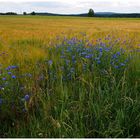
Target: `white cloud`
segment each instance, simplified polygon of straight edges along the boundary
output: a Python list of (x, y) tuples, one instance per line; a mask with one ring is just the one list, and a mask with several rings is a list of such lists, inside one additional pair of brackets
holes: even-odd
[(36, 0), (0, 0), (0, 12), (14, 11), (20, 13), (24, 11), (30, 12), (33, 11), (37, 11), (60, 13), (83, 13), (87, 12), (89, 8), (93, 8), (96, 12), (101, 11), (120, 12), (136, 12), (140, 13), (140, 4), (139, 0), (40, 0), (42, 1)]

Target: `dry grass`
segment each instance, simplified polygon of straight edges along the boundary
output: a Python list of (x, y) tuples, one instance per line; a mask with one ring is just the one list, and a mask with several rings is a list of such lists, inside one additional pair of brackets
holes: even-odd
[(10, 16), (1, 16), (0, 19), (0, 35), (3, 40), (7, 42), (7, 40), (9, 41), (13, 40), (34, 38), (41, 39), (52, 38), (57, 35), (63, 33), (74, 33), (85, 32), (89, 34), (94, 34), (95, 36), (99, 34), (105, 34), (117, 32), (117, 34), (122, 35), (126, 34), (130, 35), (131, 34), (135, 34), (139, 35), (140, 33), (140, 20), (138, 19), (124, 19), (110, 18), (112, 19), (106, 18), (89, 18), (69, 17), (36, 17), (38, 16), (32, 17), (28, 16), (24, 17), (16, 16), (8, 17)]
[[(17, 60), (23, 62), (22, 58), (23, 59), (32, 59), (40, 57), (47, 55), (42, 47), (46, 47), (46, 44), (50, 44), (51, 46), (50, 42), (56, 38), (56, 36), (79, 36), (79, 32), (83, 32), (87, 34), (87, 38), (94, 41), (98, 38), (102, 38), (108, 35), (109, 34), (115, 38), (120, 38), (123, 40), (132, 40), (133, 46), (138, 46), (138, 42), (140, 42), (140, 20), (138, 19), (129, 19), (121, 18), (123, 19), (113, 18), (91, 18), (69, 17), (54, 17), (28, 16), (0, 16), (0, 40), (3, 47), (0, 48), (1, 51), (7, 51), (12, 53), (8, 55), (14, 55), (13, 56), (14, 58), (17, 57)], [(10, 56), (8, 61), (11, 62), (10, 59), (12, 59), (11, 56)]]

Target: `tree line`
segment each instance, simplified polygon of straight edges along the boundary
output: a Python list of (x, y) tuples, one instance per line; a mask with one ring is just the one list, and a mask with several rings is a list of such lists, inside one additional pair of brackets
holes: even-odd
[[(92, 17), (94, 17), (95, 13), (94, 15), (94, 10), (93, 9), (89, 9), (89, 11), (87, 15), (87, 16)], [(0, 13), (0, 15), (19, 15), (17, 13), (13, 12), (9, 12), (5, 13)], [(30, 13), (24, 12), (23, 11), (23, 15), (36, 15), (39, 14), (34, 11)]]

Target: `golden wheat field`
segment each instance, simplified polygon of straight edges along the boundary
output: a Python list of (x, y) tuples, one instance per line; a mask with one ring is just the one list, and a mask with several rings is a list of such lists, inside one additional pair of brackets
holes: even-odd
[(40, 39), (45, 41), (46, 38), (53, 39), (56, 35), (60, 35), (61, 33), (65, 34), (69, 33), (73, 34), (81, 32), (85, 32), (89, 35), (93, 35), (94, 37), (98, 37), (98, 35), (103, 36), (107, 34), (112, 34), (116, 36), (125, 37), (123, 36), (127, 35), (131, 38), (135, 38), (139, 36), (140, 30), (140, 19), (136, 19), (114, 18), (96, 18), (66, 17), (43, 17), (37, 16), (33, 17), (27, 16), (28, 17), (16, 16), (11, 17), (5, 16), (6, 17), (1, 16), (0, 19), (0, 30), (1, 40), (5, 42), (6, 43), (8, 43), (12, 41), (16, 41), (20, 39)]
[[(123, 19), (115, 18), (92, 18), (70, 17), (57, 17), (25, 16), (27, 17), (19, 16), (1, 16), (0, 19), (0, 40), (3, 47), (0, 48), (6, 50), (6, 47), (13, 46), (14, 50), (14, 52), (10, 55), (14, 54), (14, 58), (16, 56), (19, 61), (19, 58), (24, 59), (24, 57), (31, 59), (32, 59), (46, 55), (43, 49), (43, 47), (39, 47), (39, 46), (41, 42), (41, 45), (45, 44), (49, 44), (51, 41), (56, 39), (56, 36), (79, 36), (79, 32), (80, 34), (82, 32), (87, 34), (89, 40), (95, 40), (98, 38), (102, 38), (108, 35), (110, 35), (114, 37), (115, 38), (120, 38), (123, 40), (131, 40), (133, 43), (133, 47), (137, 47), (138, 43), (140, 39), (140, 19), (131, 19), (121, 18)], [(25, 51), (19, 51), (23, 49)], [(27, 43), (29, 42), (34, 42), (32, 43)], [(24, 48), (28, 47), (28, 49)]]

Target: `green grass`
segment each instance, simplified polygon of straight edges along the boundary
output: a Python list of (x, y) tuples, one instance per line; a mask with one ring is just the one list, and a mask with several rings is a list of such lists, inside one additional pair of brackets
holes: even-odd
[[(0, 137), (27, 137), (66, 138), (114, 138), (122, 137), (120, 138), (140, 137), (140, 112), (139, 114), (140, 106), (140, 67), (139, 36), (138, 25), (140, 21), (130, 19), (129, 23), (127, 19), (104, 19), (101, 21), (97, 19), (83, 18), (72, 18), (66, 17), (61, 19), (60, 17), (20, 17), (15, 16), (11, 17), (0, 17), (1, 25), (0, 60), (0, 133)], [(101, 27), (103, 21), (107, 24)], [(29, 100), (24, 97), (29, 94)], [(114, 31), (110, 25), (114, 25)], [(116, 30), (121, 27), (120, 31)], [(44, 35), (48, 35), (45, 39)], [(5, 23), (6, 20), (10, 22)], [(92, 32), (93, 36), (89, 33)], [(71, 31), (68, 29), (74, 29)], [(74, 25), (71, 24), (73, 21)], [(13, 75), (17, 78), (12, 77)]]
[[(139, 121), (140, 117), (139, 112), (140, 107), (139, 98), (140, 100), (139, 91), (139, 55), (138, 53), (131, 55), (134, 57), (126, 68), (120, 68), (115, 70), (110, 64), (111, 59), (113, 54), (119, 50), (116, 45), (109, 54), (108, 51), (102, 51), (103, 55), (101, 58), (101, 64), (97, 64), (93, 59), (89, 58), (79, 57), (76, 49), (80, 47), (83, 53), (86, 43), (87, 42), (83, 42), (78, 45), (78, 41), (75, 43), (71, 44), (70, 47), (72, 51), (66, 51), (69, 44), (65, 43), (59, 44), (55, 44), (60, 46), (60, 50), (54, 47), (47, 49), (49, 51), (49, 55), (44, 60), (40, 60), (37, 66), (32, 66), (33, 70), (31, 72), (33, 76), (30, 81), (26, 76), (22, 82), (18, 76), (17, 79), (18, 83), (14, 85), (11, 83), (8, 88), (5, 88), (2, 94), (2, 98), (11, 100), (14, 98), (18, 97), (15, 103), (16, 105), (13, 111), (6, 104), (0, 104), (6, 108), (2, 108), (1, 121), (1, 137), (81, 137), (79, 138), (88, 137), (139, 137)], [(21, 107), (18, 100), (23, 98), (27, 90), (31, 95), (29, 103), (25, 101), (25, 106), (26, 112), (22, 112)], [(68, 66), (64, 62), (72, 56), (76, 56), (77, 64), (71, 62)], [(124, 56), (123, 52), (118, 58), (121, 63), (126, 59), (127, 53)], [(72, 66), (75, 70), (75, 74), (69, 79), (68, 75)], [(61, 61), (60, 56), (64, 50), (66, 58)], [(20, 83), (25, 86), (25, 90), (21, 91), (17, 88), (20, 88)], [(86, 64), (87, 66), (84, 72), (81, 68), (81, 64)], [(91, 52), (97, 57), (98, 55), (98, 51)], [(61, 65), (64, 66), (64, 71), (60, 72)], [(94, 69), (90, 68), (92, 62), (95, 68)], [(97, 44), (98, 49), (103, 47)], [(104, 60), (107, 57), (109, 57), (105, 63)], [(94, 50), (95, 45), (90, 48)], [(19, 67), (18, 74), (21, 74)], [(61, 79), (66, 75), (66, 79)], [(105, 73), (101, 74), (102, 69)], [(50, 59), (52, 62), (48, 65)], [(42, 80), (40, 76), (44, 75)], [(9, 84), (11, 81), (7, 79)], [(11, 96), (3, 96), (6, 94)], [(24, 80), (28, 81), (26, 84)]]

